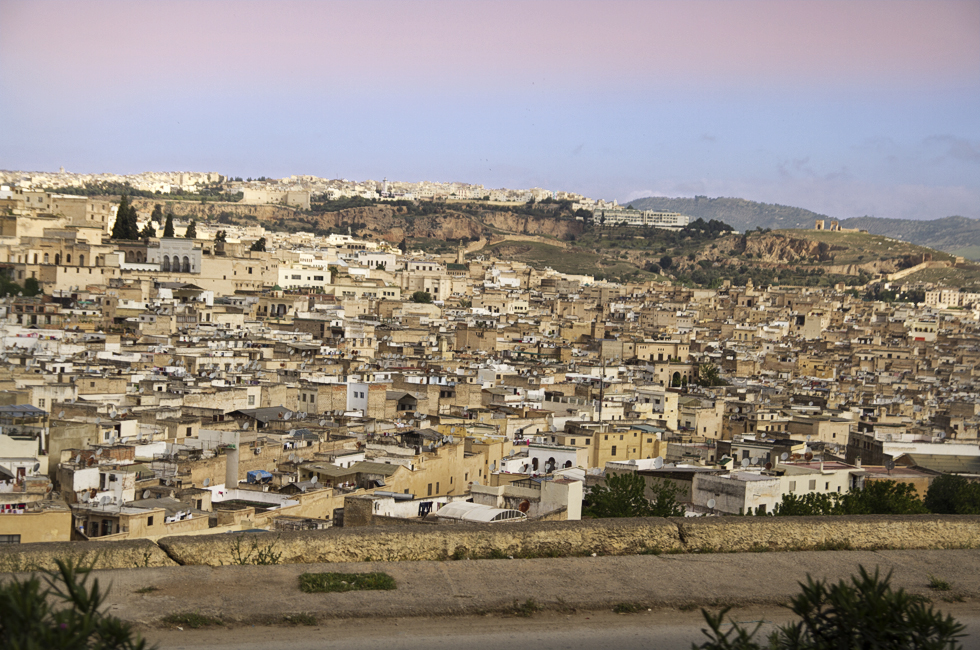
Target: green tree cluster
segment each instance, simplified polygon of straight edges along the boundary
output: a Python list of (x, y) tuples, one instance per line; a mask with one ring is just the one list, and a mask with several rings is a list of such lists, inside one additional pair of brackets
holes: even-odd
[(980, 483), (969, 481), (965, 478), (957, 475), (945, 474), (934, 479), (927, 491), (924, 501), (925, 507), (930, 511), (937, 514), (968, 514), (975, 515), (980, 514)]
[(631, 471), (623, 474), (608, 474), (605, 479), (605, 484), (592, 487), (586, 500), (587, 504), (583, 514), (596, 518), (649, 517), (678, 517), (684, 515), (684, 508), (677, 503), (678, 487), (669, 481), (655, 481), (649, 486), (655, 497), (652, 501), (644, 495), (647, 487), (645, 478)]
[(830, 493), (784, 494), (780, 503), (774, 507), (771, 514), (775, 516), (851, 515), (888, 514), (892, 515), (927, 514), (929, 510), (918, 497), (915, 487), (910, 484), (887, 480), (867, 482), (862, 489), (851, 490), (844, 494)]
[(266, 252), (266, 238), (261, 237), (252, 244), (250, 248), (251, 251), (260, 252)]
[(137, 223), (137, 214), (135, 208), (130, 204), (128, 196), (122, 195), (117, 212), (116, 219), (111, 235), (112, 239), (127, 240), (136, 240), (140, 238), (140, 232)]
[(704, 387), (711, 387), (728, 385), (727, 381), (720, 377), (719, 370), (715, 364), (706, 362), (699, 365), (698, 370), (698, 374), (697, 385)]
[(192, 239), (196, 238), (197, 234), (196, 227), (196, 220), (192, 219), (189, 224), (186, 230), (185, 234), (185, 238)]
[(218, 230), (215, 235), (214, 239), (215, 243), (223, 243), (227, 241), (226, 231), (222, 230)]
[(411, 298), (412, 302), (417, 303), (424, 304), (428, 304), (432, 302), (432, 297), (429, 292), (421, 291), (417, 291), (412, 294)]

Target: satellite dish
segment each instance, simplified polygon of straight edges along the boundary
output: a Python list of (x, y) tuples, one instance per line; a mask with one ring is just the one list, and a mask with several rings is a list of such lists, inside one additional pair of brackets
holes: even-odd
[(109, 504), (111, 502), (111, 498), (108, 496), (102, 496), (100, 499), (100, 504), (104, 506)]
[(706, 505), (711, 509), (714, 509), (716, 505), (716, 500), (712, 498), (708, 500)]
[(771, 470), (772, 468), (772, 463), (768, 462), (764, 466), (766, 470)]
[(37, 473), (40, 468), (40, 463), (35, 463), (35, 464), (33, 467), (33, 472)]
[(316, 484), (318, 481), (318, 477), (317, 475), (313, 475), (310, 479), (310, 482), (314, 484)]
[(286, 412), (284, 418), (284, 420), (289, 420), (292, 415), (292, 412)]
[(889, 459), (885, 461), (885, 466), (888, 471), (894, 470), (895, 464), (894, 460), (890, 459)]
[(79, 463), (81, 462), (81, 457), (79, 453), (74, 459), (74, 463), (78, 464)]
[(103, 452), (103, 450), (102, 448), (98, 448), (95, 453), (95, 456), (101, 456)]
[(741, 467), (746, 467), (750, 464), (750, 460), (747, 458), (743, 458), (740, 463)]
[(321, 426), (325, 426), (326, 424), (326, 420), (321, 419), (319, 422), (320, 427)]
[(82, 503), (87, 503), (91, 500), (90, 499), (87, 493), (83, 493), (80, 495), (80, 499)]
[(780, 455), (781, 460), (785, 461), (789, 458), (789, 454), (785, 452)]
[(210, 483), (210, 478), (205, 478), (203, 481), (203, 485), (204, 487), (208, 487)]
[(58, 415), (59, 420), (60, 419), (64, 417), (65, 413), (65, 411), (63, 410), (61, 410)]
[(249, 425), (249, 424), (247, 421), (242, 423), (242, 430), (244, 430), (248, 429)]
[(664, 466), (664, 462), (663, 458), (658, 456), (654, 459), (653, 463), (653, 467), (656, 469), (660, 469)]
[(143, 499), (147, 499), (151, 497), (152, 495), (150, 491), (148, 490), (144, 490), (143, 494), (142, 492), (142, 497)]
[(809, 461), (813, 459), (813, 455), (812, 452), (807, 451), (804, 455), (805, 460)]
[(98, 425), (102, 422), (101, 417), (96, 417), (95, 422), (96, 425)]

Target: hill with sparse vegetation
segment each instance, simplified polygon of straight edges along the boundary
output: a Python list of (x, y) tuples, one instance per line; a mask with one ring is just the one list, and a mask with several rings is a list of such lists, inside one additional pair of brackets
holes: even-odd
[(958, 216), (954, 216), (932, 220), (913, 220), (866, 217), (841, 220), (842, 227), (863, 229), (873, 234), (883, 235), (975, 260), (980, 260), (980, 220)]
[(649, 197), (631, 201), (629, 206), (639, 210), (649, 210), (675, 212), (708, 221), (712, 219), (722, 221), (742, 232), (759, 228), (783, 229), (812, 228), (817, 219), (829, 220), (831, 217), (800, 208), (775, 204), (762, 203), (738, 198), (696, 196), (692, 198)]

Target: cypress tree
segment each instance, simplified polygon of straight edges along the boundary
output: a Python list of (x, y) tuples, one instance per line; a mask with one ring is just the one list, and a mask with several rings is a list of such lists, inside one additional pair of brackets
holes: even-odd
[(173, 214), (168, 212), (166, 218), (163, 235), (164, 238), (173, 238), (174, 236)]
[(197, 233), (196, 232), (196, 220), (191, 220), (186, 230), (185, 237), (186, 238), (192, 239), (196, 238)]
[(130, 205), (128, 197), (124, 194), (120, 200), (120, 204), (117, 211), (116, 220), (112, 230), (111, 236), (113, 239), (134, 240), (139, 238), (139, 232), (136, 220), (136, 209)]

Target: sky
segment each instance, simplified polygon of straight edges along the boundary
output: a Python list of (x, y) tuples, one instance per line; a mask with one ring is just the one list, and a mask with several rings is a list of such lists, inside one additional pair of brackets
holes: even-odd
[(623, 202), (646, 196), (726, 196), (802, 207), (836, 218), (863, 216), (930, 219), (954, 215), (980, 218), (980, 1), (685, 0), (677, 1), (514, 0), (197, 1), (0, 0), (0, 169), (132, 174), (147, 171), (214, 171), (228, 176), (277, 177), (299, 174), (355, 180), (456, 181), (511, 188), (541, 187)]

